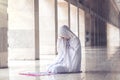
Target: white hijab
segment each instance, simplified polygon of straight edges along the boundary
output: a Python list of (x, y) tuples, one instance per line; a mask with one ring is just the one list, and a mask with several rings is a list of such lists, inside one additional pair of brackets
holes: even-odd
[(63, 25), (60, 29), (59, 36), (71, 38), (76, 37), (76, 36), (70, 29), (70, 28), (65, 25)]

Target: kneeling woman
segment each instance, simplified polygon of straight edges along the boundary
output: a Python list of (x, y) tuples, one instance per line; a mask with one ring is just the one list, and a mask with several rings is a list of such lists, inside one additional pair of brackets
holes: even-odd
[(79, 38), (68, 28), (70, 27), (68, 27), (65, 25), (61, 27), (60, 30), (59, 37), (57, 43), (57, 50), (58, 54), (56, 58), (56, 59), (53, 64), (51, 64), (48, 68), (48, 72), (55, 73), (60, 73), (75, 72), (80, 72), (81, 66), (81, 46)]

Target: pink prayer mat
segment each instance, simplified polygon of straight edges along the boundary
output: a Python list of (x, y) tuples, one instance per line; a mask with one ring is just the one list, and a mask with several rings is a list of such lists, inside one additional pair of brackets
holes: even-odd
[(46, 76), (53, 75), (53, 73), (45, 72), (23, 72), (19, 73), (20, 75), (33, 76)]
[[(56, 74), (55, 73), (45, 72), (23, 72), (19, 73), (20, 75), (31, 76), (36, 76), (34, 77), (39, 76), (47, 76), (54, 75)], [(69, 74), (78, 73), (82, 73), (82, 71), (78, 72), (68, 72), (60, 73), (56, 73), (57, 74)]]

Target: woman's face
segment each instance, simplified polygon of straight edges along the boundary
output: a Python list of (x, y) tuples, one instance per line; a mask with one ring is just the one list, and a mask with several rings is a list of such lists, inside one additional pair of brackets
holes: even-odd
[(62, 26), (60, 29), (59, 33), (59, 37), (60, 37), (64, 39), (70, 39), (69, 30), (70, 29), (66, 26)]

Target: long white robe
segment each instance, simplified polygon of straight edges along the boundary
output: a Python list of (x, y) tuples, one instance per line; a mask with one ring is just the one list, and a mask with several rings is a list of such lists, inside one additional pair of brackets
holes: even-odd
[(58, 46), (57, 49), (58, 53), (57, 57), (55, 61), (52, 65), (49, 66), (48, 71), (53, 73), (57, 73), (70, 72), (79, 72), (81, 67), (80, 64), (81, 66), (81, 48), (79, 39), (76, 37), (73, 38), (67, 41), (63, 39), (58, 39), (58, 44), (57, 42)]
[(61, 27), (59, 36), (65, 37), (65, 38), (67, 37), (68, 39), (58, 38), (57, 45), (57, 50), (58, 54), (56, 59), (54, 63), (48, 67), (48, 72), (56, 73), (71, 72), (79, 72), (81, 67), (81, 46), (79, 38), (65, 25)]

